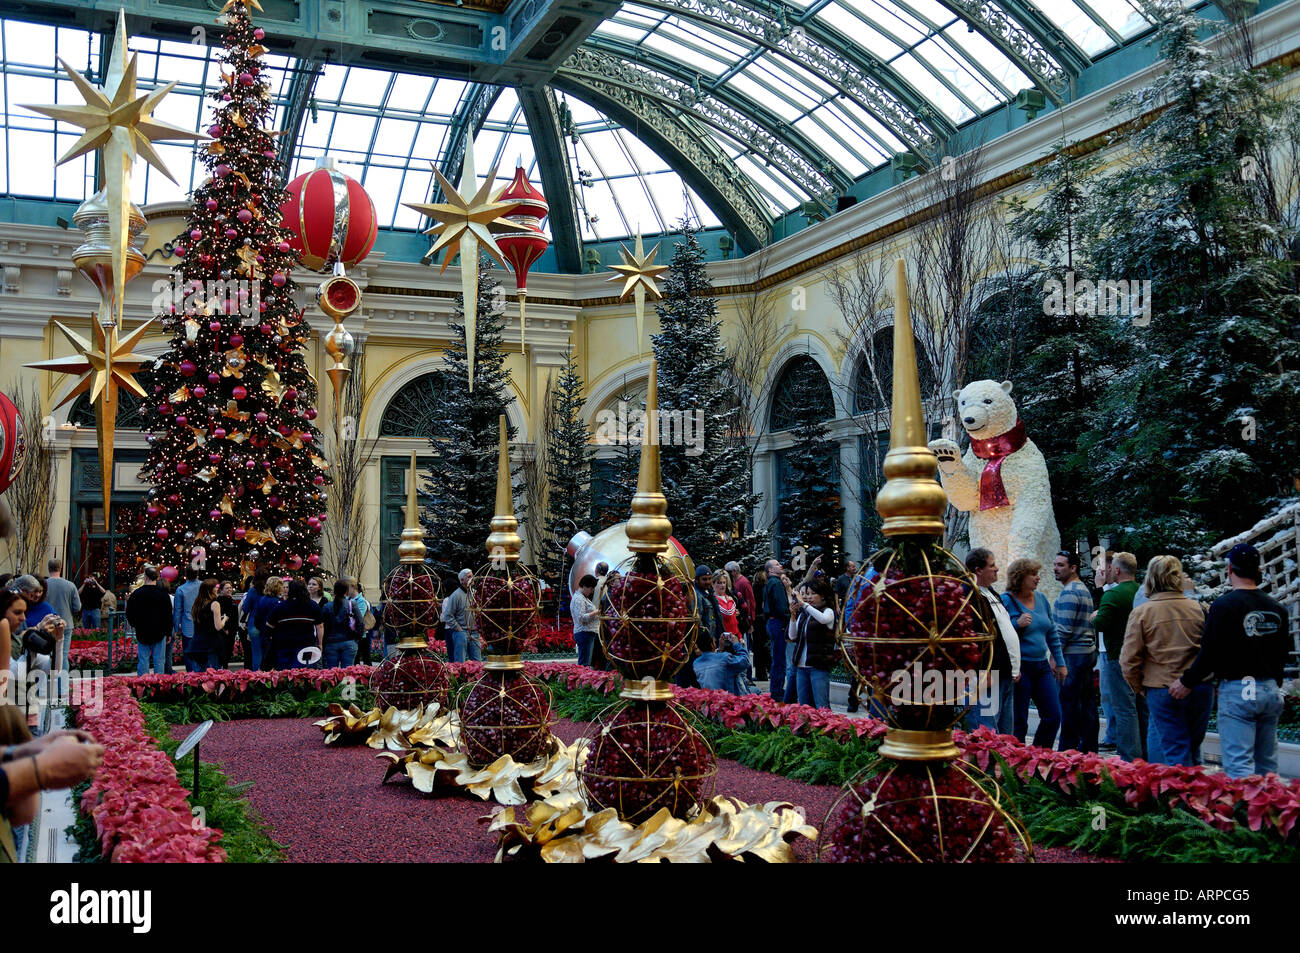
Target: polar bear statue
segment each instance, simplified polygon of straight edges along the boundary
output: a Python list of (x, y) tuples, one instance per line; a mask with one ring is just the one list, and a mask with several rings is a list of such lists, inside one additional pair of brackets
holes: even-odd
[(1006, 589), (1007, 570), (1012, 561), (1025, 556), (1043, 564), (1038, 589), (1054, 603), (1062, 588), (1052, 574), (1053, 559), (1060, 548), (1060, 538), (1053, 511), (1048, 473), (1043, 455), (1027, 436), (1011, 394), (1012, 382), (974, 381), (955, 394), (958, 415), (972, 443), (963, 458), (956, 443), (943, 438), (927, 444), (938, 456), (942, 484), (954, 508), (970, 512), (969, 533), (971, 548), (987, 548), (994, 554), (999, 571), (998, 590)]

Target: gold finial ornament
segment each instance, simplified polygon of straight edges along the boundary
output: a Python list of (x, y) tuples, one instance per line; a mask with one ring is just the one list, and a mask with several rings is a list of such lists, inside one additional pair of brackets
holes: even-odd
[(411, 451), (407, 480), (406, 525), (401, 534), (401, 542), (398, 547), (398, 554), (401, 563), (410, 565), (423, 563), (427, 553), (427, 548), (423, 541), (423, 532), (419, 524), (417, 496), (417, 460), (415, 451)]
[(882, 533), (887, 536), (931, 536), (942, 539), (945, 528), (943, 518), (947, 505), (947, 496), (936, 477), (938, 459), (928, 447), (920, 391), (915, 344), (911, 321), (905, 260), (898, 258), (895, 265), (895, 303), (891, 431), (890, 448), (882, 465), (886, 481), (876, 498), (877, 510), (883, 518)]
[(499, 450), (495, 515), (490, 524), (491, 532), (487, 539), (486, 547), (494, 562), (518, 563), (523, 542), (517, 532), (518, 522), (513, 511), (513, 488), (510, 472), (507, 417), (502, 413), (499, 417)]
[(657, 362), (652, 358), (650, 365), (645, 420), (645, 439), (641, 449), (637, 490), (631, 502), (632, 515), (627, 524), (628, 549), (633, 553), (663, 554), (672, 533), (672, 522), (666, 515), (668, 504), (662, 490), (660, 464), (658, 396), (657, 398)]

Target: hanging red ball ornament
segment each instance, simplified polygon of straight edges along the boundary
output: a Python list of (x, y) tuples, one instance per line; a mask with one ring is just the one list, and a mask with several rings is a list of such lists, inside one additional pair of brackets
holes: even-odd
[(308, 563), (314, 566), (318, 564), (321, 558), (316, 554), (309, 554), (307, 561)]
[(5, 395), (0, 392), (0, 492), (4, 491), (14, 482), (22, 468), (27, 446), (24, 423), (16, 405)]
[(234, 537), (241, 540), (245, 538), (247, 531), (245, 527), (240, 526), (235, 528), (233, 532)]
[(160, 576), (168, 583), (174, 582), (178, 578), (179, 574), (178, 570), (172, 566), (165, 566), (160, 571)]
[(252, 85), (254, 81), (254, 75), (250, 72), (246, 71), (239, 74), (238, 81), (241, 85), (248, 86)]
[(269, 417), (267, 413), (263, 411), (259, 411), (254, 415), (254, 419), (259, 423), (264, 424), (268, 421)]
[(244, 337), (237, 333), (236, 334), (232, 334), (229, 340), (232, 347), (235, 348), (241, 347), (244, 342)]
[(247, 396), (247, 389), (241, 385), (236, 385), (232, 390), (232, 395), (235, 400), (244, 400)]
[(265, 33), (263, 29), (259, 27), (255, 29), (253, 35), (256, 40), (260, 41), (265, 38)]
[(206, 388), (202, 385), (196, 385), (193, 389), (194, 396), (200, 398), (204, 397), (207, 392)]
[(246, 208), (240, 208), (237, 213), (236, 216), (239, 222), (247, 224), (251, 221), (253, 216), (251, 211)]
[(314, 420), (318, 416), (316, 409), (312, 407), (308, 407), (304, 412), (304, 417), (308, 420)]
[(208, 211), (216, 211), (220, 204), (214, 199), (210, 198), (205, 202), (205, 206)]
[(188, 377), (194, 375), (197, 370), (197, 366), (191, 361), (186, 360), (181, 362), (179, 369), (181, 374)]
[(203, 234), (201, 230), (197, 228), (191, 230), (190, 235), (191, 240), (196, 241), (201, 240)]
[(325, 159), (322, 166), (295, 178), (286, 188), (288, 198), (281, 207), (284, 227), (291, 231), (289, 245), (298, 252), (305, 267), (317, 272), (330, 270), (337, 261), (349, 268), (364, 260), (371, 250), (377, 237), (378, 221), (373, 202), (359, 183), (335, 169), (331, 160)]
[(216, 166), (213, 171), (215, 176), (219, 178), (223, 178), (229, 175), (231, 171), (231, 167), (228, 164), (222, 163)]
[(286, 284), (287, 278), (282, 272), (277, 272), (273, 275), (272, 284), (277, 288), (282, 287)]
[(159, 527), (156, 531), (157, 538), (164, 539), (168, 538), (169, 532), (166, 527)]
[(188, 419), (186, 415), (182, 414), (175, 417), (176, 424), (179, 426), (184, 426), (188, 424)]
[(284, 393), (284, 400), (287, 402), (292, 402), (296, 400), (298, 396), (296, 389), (292, 387), (288, 387)]
[(177, 463), (175, 468), (177, 473), (182, 476), (188, 475), (191, 470), (190, 466), (186, 461), (181, 461)]

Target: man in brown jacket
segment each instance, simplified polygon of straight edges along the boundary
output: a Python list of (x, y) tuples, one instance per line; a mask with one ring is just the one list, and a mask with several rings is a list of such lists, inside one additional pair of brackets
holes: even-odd
[(1151, 730), (1148, 737), (1148, 760), (1188, 766), (1200, 764), (1200, 748), (1207, 726), (1214, 692), (1205, 684), (1180, 699), (1172, 697), (1168, 689), (1191, 665), (1198, 653), (1204, 629), (1205, 613), (1203, 606), (1182, 596), (1182, 563), (1173, 556), (1157, 556), (1149, 562), (1145, 584), (1149, 600), (1131, 611), (1119, 662), (1126, 682), (1147, 700)]

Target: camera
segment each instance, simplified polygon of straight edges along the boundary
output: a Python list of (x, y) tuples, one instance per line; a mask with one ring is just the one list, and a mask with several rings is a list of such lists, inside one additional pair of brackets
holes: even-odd
[(53, 636), (34, 627), (23, 631), (20, 637), (23, 650), (38, 655), (49, 655), (53, 652), (55, 641)]

